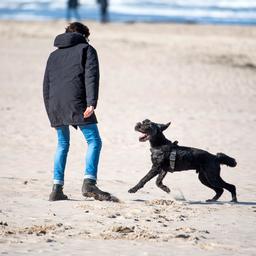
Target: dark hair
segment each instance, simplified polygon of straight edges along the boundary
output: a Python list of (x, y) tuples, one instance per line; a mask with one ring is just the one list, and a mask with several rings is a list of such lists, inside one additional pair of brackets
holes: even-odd
[(66, 27), (65, 32), (67, 33), (72, 32), (76, 32), (82, 34), (86, 39), (88, 38), (90, 34), (89, 29), (88, 27), (79, 22), (75, 22), (71, 23)]

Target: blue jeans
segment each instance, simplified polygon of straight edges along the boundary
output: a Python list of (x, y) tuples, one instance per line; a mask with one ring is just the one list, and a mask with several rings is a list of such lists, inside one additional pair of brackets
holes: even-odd
[[(85, 159), (85, 164), (84, 177), (87, 178), (97, 180), (97, 175), (98, 165), (102, 144), (97, 125), (95, 124), (91, 124), (87, 125), (79, 126), (79, 127), (83, 134), (88, 145), (88, 148)], [(62, 126), (56, 128), (57, 133), (58, 143), (54, 161), (54, 184), (59, 184), (64, 185), (64, 175), (67, 157), (69, 149), (70, 135), (69, 126)]]

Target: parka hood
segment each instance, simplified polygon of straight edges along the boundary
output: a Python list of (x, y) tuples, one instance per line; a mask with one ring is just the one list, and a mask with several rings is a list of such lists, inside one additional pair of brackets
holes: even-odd
[(69, 33), (64, 33), (57, 36), (56, 37), (54, 41), (54, 46), (60, 48), (64, 48), (69, 47), (82, 43), (87, 43), (86, 39), (84, 38), (82, 34), (74, 32), (67, 32)]

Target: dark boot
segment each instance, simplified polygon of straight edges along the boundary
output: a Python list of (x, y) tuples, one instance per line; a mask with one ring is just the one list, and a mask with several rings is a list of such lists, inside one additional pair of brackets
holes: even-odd
[(63, 192), (63, 185), (58, 184), (54, 184), (53, 187), (52, 191), (49, 197), (49, 201), (65, 200), (69, 199), (68, 198)]
[(84, 179), (84, 180), (82, 188), (82, 192), (83, 196), (87, 197), (91, 197), (97, 200), (104, 201), (110, 201), (111, 199), (111, 194), (107, 192), (101, 191), (96, 185), (96, 181), (91, 179)]

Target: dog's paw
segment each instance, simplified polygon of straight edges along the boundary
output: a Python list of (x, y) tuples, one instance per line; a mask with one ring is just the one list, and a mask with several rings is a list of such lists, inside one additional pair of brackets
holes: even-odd
[(206, 202), (217, 202), (217, 200), (215, 199), (207, 199)]
[(234, 198), (229, 202), (235, 203), (238, 203), (238, 201), (236, 197)]
[(168, 187), (164, 187), (163, 190), (167, 193), (169, 194), (171, 191)]
[(137, 189), (136, 188), (132, 188), (128, 190), (128, 193), (136, 193), (137, 191)]

